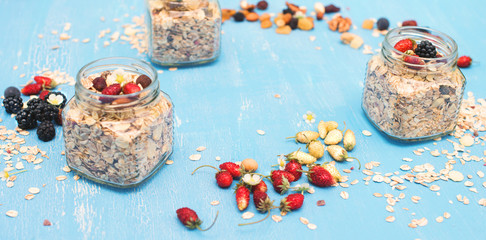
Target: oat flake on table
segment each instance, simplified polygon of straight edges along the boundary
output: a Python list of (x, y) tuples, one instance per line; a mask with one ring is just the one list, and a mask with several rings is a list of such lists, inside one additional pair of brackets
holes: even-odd
[(199, 161), (201, 158), (201, 154), (192, 154), (194, 155), (190, 155), (189, 158), (190, 160), (195, 161)]

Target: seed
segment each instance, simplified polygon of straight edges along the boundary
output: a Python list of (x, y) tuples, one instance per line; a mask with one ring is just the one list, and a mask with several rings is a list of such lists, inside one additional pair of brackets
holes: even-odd
[(35, 187), (32, 187), (28, 189), (28, 193), (29, 192), (32, 194), (38, 194), (40, 191), (40, 189)]
[(213, 206), (215, 206), (220, 204), (220, 202), (216, 200), (213, 201), (209, 203)]
[(273, 220), (278, 223), (278, 222), (282, 221), (282, 217), (277, 215), (272, 215), (272, 220)]
[(251, 212), (246, 212), (242, 214), (242, 218), (245, 219), (249, 219), (253, 218), (255, 214)]
[(342, 191), (340, 194), (340, 196), (344, 199), (348, 199), (349, 198), (349, 194), (345, 191)]
[(14, 218), (18, 216), (18, 212), (14, 210), (10, 210), (6, 212), (6, 215), (12, 218)]
[(36, 196), (32, 194), (28, 194), (23, 197), (27, 200), (30, 200), (34, 198)]
[(265, 135), (265, 131), (261, 130), (257, 130), (257, 133), (260, 135)]
[(244, 159), (241, 163), (242, 168), (248, 171), (255, 172), (258, 168), (258, 164), (254, 159), (248, 158), (246, 159)]
[(366, 136), (370, 136), (373, 134), (371, 132), (367, 130), (363, 130), (362, 133), (362, 134)]
[(395, 221), (395, 217), (393, 216), (388, 216), (388, 218), (387, 216), (385, 220), (388, 222), (394, 222)]
[(326, 204), (325, 201), (326, 200), (318, 200), (317, 202), (317, 206), (324, 206)]
[(431, 185), (429, 189), (432, 191), (439, 191), (440, 189), (441, 188), (437, 185), (432, 185), (432, 187)]
[(300, 217), (299, 220), (305, 225), (309, 224), (309, 220), (303, 217)]
[(194, 155), (190, 155), (189, 158), (189, 159), (193, 161), (197, 161), (201, 159), (201, 154), (192, 154)]
[(56, 177), (56, 180), (61, 181), (68, 179), (67, 178), (67, 177), (63, 175), (60, 175)]
[(318, 227), (314, 224), (310, 223), (306, 226), (310, 229), (313, 230), (314, 230)]
[(207, 147), (201, 146), (197, 148), (196, 151), (201, 152), (207, 149), (205, 148)]

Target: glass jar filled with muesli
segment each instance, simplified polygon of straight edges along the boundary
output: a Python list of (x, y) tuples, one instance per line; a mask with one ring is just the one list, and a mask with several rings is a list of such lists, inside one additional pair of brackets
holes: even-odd
[(362, 106), (369, 119), (380, 130), (393, 138), (401, 140), (423, 140), (435, 138), (452, 132), (455, 127), (466, 81), (464, 76), (457, 66), (458, 49), (454, 40), (446, 34), (431, 29), (419, 27), (401, 27), (389, 31), (383, 42), (381, 52), (370, 59), (367, 66), (366, 82), (364, 89)]
[(149, 12), (149, 19), (148, 23), (149, 33), (149, 57), (151, 61), (157, 64), (167, 66), (175, 66), (201, 64), (213, 61), (220, 55), (221, 21), (221, 12), (219, 4), (217, 0), (146, 0)]
[(86, 65), (78, 72), (75, 88), (75, 95), (67, 104), (62, 116), (65, 145), (65, 153), (68, 166), (78, 173), (94, 181), (118, 187), (132, 187), (138, 185), (151, 176), (161, 167), (172, 153), (173, 135), (173, 105), (169, 96), (160, 90), (156, 70), (148, 63), (137, 59), (116, 57), (100, 59)]

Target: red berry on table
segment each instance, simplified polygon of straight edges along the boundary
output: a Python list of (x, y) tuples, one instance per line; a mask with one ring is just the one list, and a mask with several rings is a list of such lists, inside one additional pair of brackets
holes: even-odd
[(233, 181), (233, 177), (232, 176), (229, 172), (225, 171), (219, 171), (215, 176), (218, 186), (222, 188), (226, 188), (230, 187)]
[(314, 166), (309, 170), (308, 179), (313, 185), (320, 187), (328, 187), (333, 185), (337, 182), (335, 180), (330, 173), (326, 169), (319, 165), (315, 165), (317, 166)]
[(102, 94), (107, 95), (119, 95), (121, 92), (122, 91), (121, 86), (120, 84), (113, 84), (105, 88), (102, 92)]
[(240, 224), (238, 225), (241, 226), (255, 224), (263, 221), (269, 217), (270, 213), (271, 210), (275, 208), (274, 204), (273, 206), (274, 201), (270, 200), (266, 192), (256, 191), (253, 194), (253, 201), (257, 210), (262, 213), (268, 212), (267, 213), (267, 215), (262, 219), (255, 222)]
[(243, 185), (239, 185), (236, 190), (235, 192), (236, 194), (236, 200), (238, 209), (241, 211), (245, 210), (248, 207), (250, 199), (250, 190), (246, 187)]
[(395, 44), (394, 48), (403, 53), (409, 50), (413, 50), (415, 43), (413, 40), (409, 39), (403, 39), (401, 40)]
[(34, 79), (36, 82), (36, 83), (40, 84), (45, 88), (51, 88), (55, 86), (52, 86), (52, 79), (47, 77), (41, 76), (35, 76)]
[(126, 94), (130, 94), (135, 93), (141, 91), (141, 89), (137, 84), (133, 83), (128, 83), (124, 85), (123, 89), (123, 93)]
[(289, 195), (283, 199), (282, 200), (280, 206), (280, 210), (283, 212), (289, 212), (295, 210), (296, 210), (302, 207), (304, 200), (304, 195), (300, 193), (295, 193)]
[(457, 64), (458, 66), (458, 67), (462, 68), (466, 68), (470, 66), (472, 62), (472, 58), (468, 56), (461, 56), (458, 60)]
[(235, 164), (237, 163), (230, 162), (226, 162), (221, 164), (220, 163), (219, 167), (221, 170), (225, 170), (229, 172), (233, 177), (233, 178), (237, 178), (241, 177), (241, 173), (239, 165)]
[(280, 170), (275, 170), (271, 172), (271, 177), (272, 181), (274, 181), (283, 177), (284, 177), (290, 182), (296, 181), (295, 180), (295, 176), (292, 174), (286, 171)]
[(286, 177), (282, 176), (281, 176), (277, 178), (276, 177), (273, 181), (272, 179), (272, 184), (274, 188), (274, 190), (280, 194), (285, 194), (283, 193), (287, 192), (290, 187), (290, 183), (288, 179)]
[(296, 160), (292, 160), (288, 162), (285, 167), (285, 171), (286, 171), (290, 173), (294, 176), (295, 180), (293, 181), (295, 181), (299, 180), (302, 174), (301, 169), (302, 171), (302, 167), (300, 163), (299, 164)]
[(35, 95), (39, 94), (42, 89), (42, 84), (37, 83), (33, 83), (25, 86), (21, 91), (21, 93), (27, 96), (30, 95)]
[(196, 212), (189, 208), (185, 207), (176, 210), (176, 213), (179, 220), (183, 225), (190, 229), (194, 229), (196, 228), (199, 230), (204, 231), (208, 230), (213, 226), (216, 221), (219, 211), (217, 214), (214, 221), (213, 222), (209, 227), (205, 229), (201, 229), (200, 226), (202, 222), (199, 218)]
[(407, 20), (402, 22), (402, 26), (418, 26), (417, 22), (414, 20)]
[(47, 99), (45, 99), (47, 95), (48, 95), (50, 91), (46, 90), (44, 90), (40, 93), (39, 98), (45, 101)]
[(252, 191), (255, 192), (259, 191), (262, 192), (267, 192), (268, 188), (265, 182), (263, 181), (264, 180), (260, 181), (260, 183), (254, 186), (252, 186)]

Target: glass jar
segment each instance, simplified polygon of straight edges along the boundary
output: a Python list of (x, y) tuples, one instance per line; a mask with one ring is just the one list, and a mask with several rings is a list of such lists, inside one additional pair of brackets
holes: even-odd
[[(151, 176), (162, 166), (172, 153), (173, 131), (173, 107), (170, 97), (160, 90), (156, 70), (145, 61), (129, 58), (116, 57), (100, 59), (87, 64), (78, 73), (76, 78), (75, 95), (68, 103), (62, 114), (66, 158), (68, 166), (77, 173), (91, 180), (117, 187), (132, 187), (138, 185)], [(93, 90), (95, 79), (100, 77), (105, 78), (110, 87), (109, 76), (114, 76), (113, 71), (121, 75), (115, 75), (117, 82), (121, 78), (136, 78), (145, 74), (152, 82), (145, 83), (146, 87), (135, 93), (120, 95), (106, 95)]]
[[(457, 66), (458, 49), (454, 40), (445, 34), (431, 29), (419, 27), (401, 27), (389, 31), (383, 42), (381, 52), (371, 58), (368, 62), (362, 104), (365, 113), (374, 126), (389, 136), (399, 140), (421, 140), (432, 139), (452, 132), (455, 128), (466, 81), (464, 76)], [(403, 53), (393, 48), (398, 41), (408, 38), (414, 40), (416, 44), (428, 39), (437, 49), (437, 58), (421, 58), (410, 52)]]
[(148, 22), (149, 34), (149, 49), (148, 53), (151, 61), (157, 64), (165, 66), (176, 66), (200, 64), (211, 62), (215, 60), (220, 54), (221, 22), (221, 12), (218, 0), (146, 0), (150, 17)]

